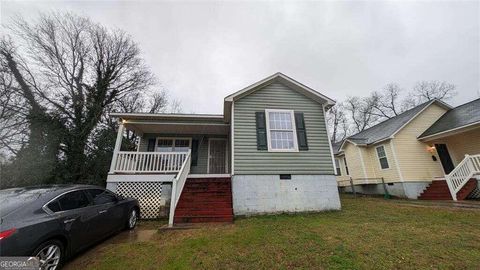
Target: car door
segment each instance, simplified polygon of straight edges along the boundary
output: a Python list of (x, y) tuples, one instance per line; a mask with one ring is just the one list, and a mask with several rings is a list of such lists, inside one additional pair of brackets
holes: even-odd
[(98, 214), (95, 208), (91, 204), (86, 193), (82, 190), (77, 190), (66, 193), (57, 199), (58, 204), (61, 211), (56, 213), (59, 221), (63, 227), (66, 233), (69, 237), (72, 250), (76, 251), (91, 244), (95, 239), (97, 233), (94, 222)]
[(99, 222), (98, 227), (101, 231), (102, 236), (105, 236), (123, 227), (125, 223), (125, 216), (124, 212), (123, 207), (118, 201), (116, 195), (109, 191), (104, 189), (88, 189), (87, 191), (91, 198), (95, 207), (97, 207), (99, 215), (98, 222)]

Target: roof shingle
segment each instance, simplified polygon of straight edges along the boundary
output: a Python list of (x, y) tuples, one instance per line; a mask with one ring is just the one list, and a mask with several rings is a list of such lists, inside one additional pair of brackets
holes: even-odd
[(432, 125), (418, 137), (421, 138), (433, 135), (442, 132), (480, 122), (480, 98), (464, 104), (454, 108), (450, 110), (441, 117)]
[(383, 140), (388, 138), (394, 134), (402, 127), (407, 123), (426, 107), (435, 102), (440, 102), (437, 100), (433, 100), (421, 104), (394, 117), (384, 121), (347, 138), (348, 140), (358, 144), (372, 144)]

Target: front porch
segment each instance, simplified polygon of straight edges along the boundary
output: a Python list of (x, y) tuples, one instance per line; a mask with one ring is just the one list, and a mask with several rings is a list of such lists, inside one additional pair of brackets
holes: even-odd
[[(446, 132), (419, 139), (429, 145), (429, 150), (436, 153), (439, 158), (440, 164), (446, 176), (442, 179), (438, 179), (431, 184), (429, 189), (436, 190), (438, 198), (458, 200), (462, 200), (468, 198), (480, 198), (480, 125), (466, 128), (454, 130), (450, 132)], [(439, 194), (439, 190), (443, 190), (443, 194)], [(444, 186), (441, 182), (445, 182)], [(430, 191), (427, 188), (426, 192)]]
[[(175, 220), (188, 220), (175, 218), (176, 209), (180, 201), (187, 182), (197, 182), (204, 183), (205, 187), (209, 186), (208, 182), (216, 182), (216, 179), (230, 179), (230, 141), (229, 136), (230, 128), (229, 124), (223, 122), (223, 117), (209, 115), (205, 116), (177, 115), (161, 115), (117, 114), (121, 119), (109, 174), (107, 180), (107, 188), (121, 195), (136, 198), (140, 202), (142, 218), (159, 218), (163, 216), (168, 216), (171, 227)], [(135, 151), (124, 151), (121, 147), (125, 132), (132, 132), (138, 136)], [(229, 198), (231, 205), (231, 187), (228, 185)], [(209, 214), (215, 214), (215, 209), (208, 208)], [(185, 216), (187, 208), (183, 207), (181, 213)], [(189, 192), (196, 192), (193, 187), (188, 187)], [(215, 195), (207, 193), (202, 197)]]

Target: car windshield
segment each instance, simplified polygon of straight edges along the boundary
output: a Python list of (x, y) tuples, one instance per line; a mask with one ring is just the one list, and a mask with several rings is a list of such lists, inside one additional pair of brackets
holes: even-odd
[(26, 205), (36, 200), (47, 193), (53, 191), (52, 188), (13, 188), (11, 189), (0, 190), (0, 212), (2, 217), (6, 216), (13, 211)]

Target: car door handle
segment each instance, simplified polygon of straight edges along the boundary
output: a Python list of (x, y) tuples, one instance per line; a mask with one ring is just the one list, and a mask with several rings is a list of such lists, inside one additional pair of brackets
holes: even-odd
[(107, 210), (101, 210), (97, 213), (102, 214), (107, 212)]
[(76, 220), (76, 218), (74, 218), (70, 219), (64, 220), (64, 224), (67, 224), (72, 222)]

